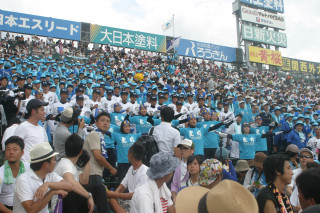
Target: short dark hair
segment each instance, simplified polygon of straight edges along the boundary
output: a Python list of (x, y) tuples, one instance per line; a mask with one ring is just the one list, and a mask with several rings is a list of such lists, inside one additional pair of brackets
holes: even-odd
[(24, 149), (24, 140), (18, 136), (12, 136), (8, 138), (5, 142), (5, 146), (6, 148), (8, 144), (17, 144), (21, 149), (22, 152)]
[(286, 155), (280, 154), (276, 154), (274, 155), (268, 156), (264, 161), (263, 165), (263, 169), (265, 176), (266, 182), (269, 183), (273, 183), (277, 176), (276, 172), (278, 172), (281, 174), (285, 173), (284, 172), (284, 167), (285, 161), (289, 161), (291, 159)]
[(106, 116), (110, 119), (111, 119), (110, 114), (108, 112), (102, 111), (104, 112), (99, 113), (97, 117), (95, 119), (97, 122), (102, 116)]
[(30, 168), (34, 171), (39, 171), (41, 168), (43, 164), (43, 163), (48, 162), (50, 165), (51, 161), (52, 158), (48, 158), (48, 159), (41, 161), (42, 162), (32, 163), (30, 164)]
[(83, 148), (83, 144), (84, 142), (82, 138), (77, 134), (72, 134), (66, 139), (65, 146), (65, 153), (67, 157), (75, 157), (80, 153)]
[(308, 162), (306, 165), (307, 169), (316, 168), (320, 169), (320, 164), (316, 162)]
[(320, 183), (319, 185), (320, 179), (320, 169), (318, 168), (312, 168), (304, 171), (296, 178), (296, 183), (298, 188), (302, 194), (305, 199), (308, 199), (313, 198), (317, 204), (320, 204)]
[(144, 154), (145, 150), (144, 145), (143, 147), (142, 143), (138, 143), (140, 142), (136, 143), (135, 143), (130, 147), (128, 152), (131, 153), (134, 159), (139, 161), (143, 159)]
[(198, 164), (201, 165), (203, 161), (202, 160), (200, 156), (196, 155), (192, 155), (188, 157), (187, 162), (187, 166), (193, 162), (195, 160), (197, 160)]
[(10, 126), (14, 124), (20, 124), (21, 122), (21, 121), (18, 117), (14, 117), (11, 119), (10, 120), (8, 123), (8, 126)]
[(171, 122), (173, 120), (174, 114), (174, 110), (170, 107), (165, 107), (161, 110), (160, 114), (164, 121), (167, 122)]

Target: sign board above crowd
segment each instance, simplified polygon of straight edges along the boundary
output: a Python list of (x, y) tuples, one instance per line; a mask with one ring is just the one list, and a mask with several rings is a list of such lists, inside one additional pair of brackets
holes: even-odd
[(57, 38), (72, 40), (80, 41), (80, 37), (81, 31), (80, 22), (77, 22), (47, 17), (26, 14), (0, 10), (0, 31), (4, 31), (41, 36)]
[(247, 40), (261, 43), (268, 44), (281, 47), (287, 47), (287, 37), (285, 33), (278, 32), (255, 27), (243, 24), (242, 27), (242, 35), (244, 40)]
[(139, 49), (149, 51), (162, 52), (166, 52), (166, 38), (165, 36), (147, 33), (136, 31), (126, 30), (122, 29), (103, 26), (91, 24), (91, 33), (90, 40), (92, 43), (107, 44), (114, 46), (118, 46), (122, 47)]
[(272, 13), (258, 9), (256, 9), (244, 6), (241, 6), (241, 18), (242, 20), (260, 25), (272, 27), (273, 28), (285, 30), (285, 18), (284, 16)]
[(252, 62), (277, 66), (282, 66), (282, 59), (281, 52), (279, 51), (275, 51), (268, 49), (261, 48), (259, 47), (249, 46), (249, 61)]
[(282, 59), (282, 70), (292, 72), (290, 71), (299, 72), (304, 72), (312, 74), (320, 74), (320, 63), (307, 61), (296, 59), (284, 57)]
[(268, 10), (271, 10), (277, 12), (284, 13), (284, 7), (283, 0), (239, 0), (243, 3), (244, 3), (258, 7)]
[(235, 62), (236, 60), (236, 49), (234, 48), (207, 43), (189, 40), (185, 39), (181, 39), (180, 42), (179, 46), (176, 50), (178, 55), (183, 56), (199, 58), (224, 62)]

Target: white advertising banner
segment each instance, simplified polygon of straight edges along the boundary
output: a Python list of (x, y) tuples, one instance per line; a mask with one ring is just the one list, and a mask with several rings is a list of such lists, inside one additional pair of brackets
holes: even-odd
[(274, 28), (285, 30), (285, 18), (284, 16), (268, 12), (258, 9), (256, 9), (244, 6), (241, 6), (241, 18), (244, 22), (245, 21), (261, 25), (268, 26)]

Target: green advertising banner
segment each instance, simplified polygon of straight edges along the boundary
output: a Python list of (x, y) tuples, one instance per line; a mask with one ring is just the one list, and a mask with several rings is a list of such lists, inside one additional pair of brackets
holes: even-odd
[(287, 47), (287, 37), (285, 33), (277, 32), (260, 28), (242, 24), (242, 35), (244, 40), (254, 41), (257, 42), (261, 43), (268, 44), (281, 47)]
[(149, 51), (162, 52), (166, 52), (166, 38), (165, 36), (147, 33), (136, 31), (126, 30), (122, 29), (103, 26), (91, 24), (91, 36), (90, 40), (92, 43), (107, 44), (114, 46), (139, 49)]

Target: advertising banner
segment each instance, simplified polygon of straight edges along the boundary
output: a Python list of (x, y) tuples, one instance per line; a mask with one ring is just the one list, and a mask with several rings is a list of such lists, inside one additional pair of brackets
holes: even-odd
[(91, 24), (91, 36), (90, 41), (94, 43), (105, 44), (109, 44), (109, 45), (122, 47), (139, 49), (149, 51), (162, 52), (166, 52), (166, 38), (165, 36), (147, 33), (136, 31), (127, 30)]
[(284, 9), (283, 0), (239, 0), (243, 3), (244, 3), (252, 5), (269, 10), (272, 10), (277, 12), (284, 13)]
[(242, 24), (242, 35), (244, 40), (254, 41), (257, 42), (261, 43), (268, 44), (281, 47), (287, 47), (287, 37), (285, 33), (277, 32), (260, 28)]
[(0, 30), (3, 31), (13, 32), (17, 33), (34, 35), (65, 39), (71, 40), (75, 40), (79, 41), (81, 32), (80, 22), (69, 21), (47, 17), (39, 16), (0, 10)]
[(279, 29), (285, 30), (285, 17), (281, 15), (279, 15), (261, 10), (260, 9), (256, 9), (244, 6), (241, 6), (241, 19), (244, 21), (246, 21), (257, 24), (271, 27)]
[(283, 57), (282, 60), (282, 70), (292, 72), (290, 71), (299, 72), (304, 72), (314, 74), (320, 74), (320, 63), (316, 62), (305, 61), (291, 58)]
[(177, 54), (181, 56), (194, 57), (199, 58), (224, 62), (232, 62), (236, 61), (236, 49), (234, 48), (223, 46), (213, 44), (194, 41), (185, 39), (181, 39), (180, 42), (179, 46), (177, 49)]
[(275, 51), (268, 49), (261, 48), (252, 46), (249, 46), (249, 61), (252, 62), (277, 66), (282, 66), (282, 59), (281, 52), (279, 51)]

